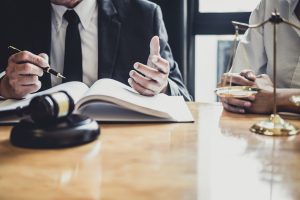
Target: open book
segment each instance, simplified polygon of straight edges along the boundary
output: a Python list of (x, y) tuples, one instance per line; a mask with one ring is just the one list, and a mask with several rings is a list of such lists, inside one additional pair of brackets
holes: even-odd
[(73, 98), (76, 105), (74, 113), (79, 113), (90, 117), (98, 121), (134, 122), (157, 122), (161, 121), (172, 122), (194, 122), (193, 118), (182, 96), (170, 96), (163, 94), (159, 94), (155, 96), (151, 97), (142, 96), (130, 87), (117, 81), (110, 79), (100, 79), (93, 84), (90, 88), (81, 82), (72, 82), (64, 83), (47, 90), (37, 93), (28, 95), (27, 99), (19, 100), (12, 100), (12, 99), (0, 101), (0, 111), (12, 109), (29, 105), (31, 99), (36, 96), (39, 95), (47, 94), (63, 90), (67, 92)]

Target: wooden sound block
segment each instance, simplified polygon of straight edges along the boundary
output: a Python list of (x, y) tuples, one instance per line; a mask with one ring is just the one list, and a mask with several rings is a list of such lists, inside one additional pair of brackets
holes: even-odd
[(100, 134), (100, 127), (98, 123), (94, 120), (85, 116), (73, 114), (67, 117), (58, 119), (56, 122), (41, 125), (36, 123), (29, 119), (22, 120), (12, 129), (10, 137), (10, 142), (14, 145), (19, 147), (32, 148), (57, 148), (70, 147), (88, 143), (95, 140)]

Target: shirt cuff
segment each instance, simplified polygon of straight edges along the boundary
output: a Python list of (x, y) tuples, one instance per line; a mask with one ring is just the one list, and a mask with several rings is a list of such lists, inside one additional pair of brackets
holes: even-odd
[(6, 72), (4, 71), (0, 73), (0, 78), (1, 80), (4, 75), (5, 77)]
[[(5, 76), (6, 72), (4, 71), (0, 73), (0, 80)], [(3, 100), (5, 100), (5, 98), (0, 95), (0, 101)]]

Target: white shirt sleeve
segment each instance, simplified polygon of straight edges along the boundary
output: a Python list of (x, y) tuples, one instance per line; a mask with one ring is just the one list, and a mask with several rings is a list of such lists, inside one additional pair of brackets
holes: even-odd
[(0, 79), (2, 79), (2, 77), (7, 73), (4, 71), (0, 73)]
[[(0, 80), (5, 76), (6, 72), (4, 71), (0, 73)], [(1, 96), (0, 97), (0, 100), (3, 100), (6, 99)]]
[[(252, 69), (256, 75), (257, 74), (266, 73), (267, 58), (264, 46), (264, 33), (263, 27), (259, 27), (261, 28), (248, 29), (244, 35), (241, 39), (238, 46), (231, 70), (233, 72), (239, 73), (244, 69)], [(265, 9), (265, 0), (262, 0), (256, 8), (251, 14), (249, 22), (251, 24), (256, 24), (260, 23), (264, 21)]]

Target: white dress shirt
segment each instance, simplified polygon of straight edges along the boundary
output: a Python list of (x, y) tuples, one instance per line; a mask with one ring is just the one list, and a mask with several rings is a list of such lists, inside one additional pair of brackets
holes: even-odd
[[(241, 40), (233, 63), (232, 70), (234, 72), (239, 72), (245, 69), (252, 69), (257, 74), (266, 73), (273, 79), (273, 24), (268, 24), (263, 27), (255, 29), (249, 29)], [(284, 88), (300, 88), (300, 31), (285, 24), (281, 23), (278, 27), (277, 32), (277, 87)], [(255, 10), (252, 13), (250, 19), (250, 24), (257, 24), (270, 18), (272, 12), (276, 9), (278, 10), (281, 16), (287, 20), (300, 26), (300, 23), (294, 12), (295, 9), (299, 0), (262, 0)]]
[[(82, 51), (83, 82), (89, 86), (91, 86), (98, 78), (98, 13), (98, 9), (97, 0), (84, 0), (75, 7), (74, 10), (80, 18), (79, 29), (81, 37)], [(64, 63), (65, 42), (66, 30), (69, 23), (62, 17), (68, 8), (58, 5), (52, 4), (52, 19), (51, 30), (52, 28), (51, 37), (51, 45), (50, 62), (52, 67), (59, 72), (63, 73)], [(52, 86), (60, 84), (61, 80), (56, 78), (52, 76), (51, 78)]]

